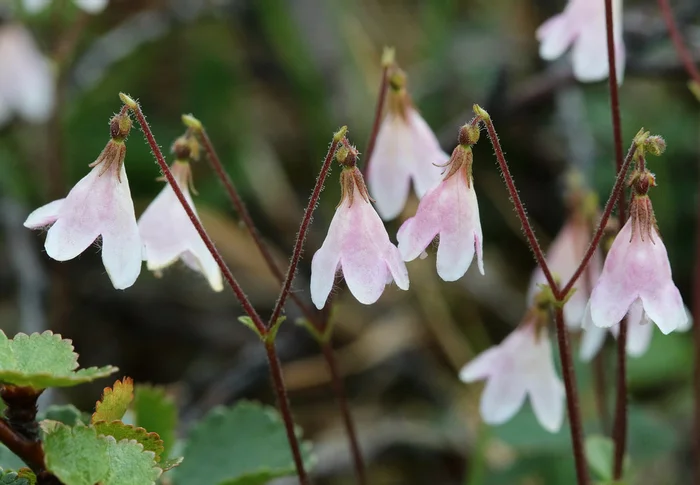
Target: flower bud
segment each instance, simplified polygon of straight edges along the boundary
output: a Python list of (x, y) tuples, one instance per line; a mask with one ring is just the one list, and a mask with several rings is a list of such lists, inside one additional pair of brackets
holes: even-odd
[(653, 136), (649, 136), (645, 141), (644, 145), (644, 149), (654, 155), (659, 156), (665, 151), (666, 147), (666, 142), (661, 136), (655, 135)]
[(112, 118), (110, 121), (110, 135), (112, 139), (118, 142), (122, 142), (128, 135), (132, 126), (132, 122), (128, 114), (122, 114), (120, 113)]
[(477, 143), (480, 137), (480, 128), (478, 123), (474, 119), (460, 128), (458, 136), (458, 143), (465, 147), (471, 146)]

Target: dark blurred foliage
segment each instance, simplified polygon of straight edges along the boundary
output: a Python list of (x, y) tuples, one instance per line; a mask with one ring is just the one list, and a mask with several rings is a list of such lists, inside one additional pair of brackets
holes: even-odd
[[(0, 325), (7, 332), (30, 331), (44, 326), (73, 339), (83, 366), (113, 364), (137, 381), (169, 385), (181, 404), (182, 432), (211, 407), (245, 397), (271, 401), (265, 356), (255, 335), (235, 320), (242, 313), (231, 292), (212, 294), (204, 279), (179, 266), (157, 279), (144, 269), (137, 283), (126, 291), (113, 291), (94, 248), (67, 264), (50, 261), (42, 250), (43, 237), (20, 227), (28, 210), (62, 195), (82, 176), (108, 139), (107, 120), (119, 107), (119, 90), (139, 98), (160, 144), (166, 148), (183, 130), (179, 115), (190, 112), (202, 120), (266, 240), (285, 265), (306, 203), (334, 129), (347, 123), (352, 141), (362, 150), (369, 135), (380, 76), (379, 60), (383, 45), (395, 46), (399, 63), (407, 70), (414, 100), (448, 152), (454, 147), (458, 127), (470, 118), (475, 101), (491, 112), (524, 202), (545, 246), (564, 220), (563, 181), (570, 167), (578, 168), (605, 201), (612, 184), (613, 148), (606, 82), (585, 86), (573, 82), (567, 60), (548, 65), (537, 58), (536, 26), (564, 7), (561, 0), (425, 1), (335, 0), (113, 0), (105, 13), (91, 18), (59, 0), (51, 11), (25, 19), (46, 52), (62, 56), (61, 104), (53, 120), (43, 127), (13, 123), (0, 130), (0, 188), (3, 228), (0, 238)], [(481, 386), (460, 384), (456, 370), (478, 352), (501, 340), (518, 322), (524, 310), (524, 293), (534, 264), (502, 184), (489, 143), (484, 136), (475, 149), (474, 175), (485, 240), (486, 277), (472, 269), (458, 283), (443, 283), (435, 274), (433, 256), (409, 264), (412, 290), (405, 293), (390, 286), (376, 305), (364, 307), (342, 290), (336, 299), (335, 343), (373, 484), (561, 484), (574, 482), (568, 429), (551, 436), (539, 428), (528, 406), (510, 423), (492, 429), (481, 424), (477, 409)], [(621, 98), (626, 144), (642, 126), (667, 138), (667, 154), (649, 161), (659, 184), (652, 195), (677, 282), (689, 304), (698, 182), (698, 103), (686, 88), (686, 80), (653, 0), (625, 2), (625, 34), (629, 57)], [(689, 483), (692, 339), (684, 333), (663, 337), (656, 329), (652, 348), (643, 358), (630, 360), (630, 446), (635, 484)], [(299, 311), (289, 302), (288, 320), (277, 337), (294, 413), (318, 452), (316, 483), (354, 483), (346, 443), (322, 358), (314, 342), (294, 323)], [(195, 166), (196, 202), (207, 229), (259, 311), (268, 316), (278, 288), (204, 160)], [(128, 142), (127, 169), (138, 215), (161, 188), (158, 170), (139, 131), (134, 129)], [(336, 168), (323, 192), (294, 288), (307, 300), (310, 257), (321, 243), (339, 197)], [(700, 58), (700, 4), (694, 0), (673, 2), (685, 35)], [(601, 432), (588, 367), (577, 366), (584, 418), (589, 432)], [(105, 382), (52, 396), (90, 409)], [(603, 369), (610, 387), (615, 379), (610, 341)], [(406, 209), (404, 218), (415, 211), (415, 200)], [(399, 221), (387, 225), (393, 237)]]

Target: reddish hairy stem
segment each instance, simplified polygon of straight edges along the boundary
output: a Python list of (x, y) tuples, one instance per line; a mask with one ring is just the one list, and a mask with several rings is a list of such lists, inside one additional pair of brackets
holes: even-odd
[(4, 418), (0, 418), (0, 441), (11, 451), (25, 462), (34, 472), (39, 473), (45, 469), (44, 454), (40, 441), (31, 441), (21, 436), (15, 432)]
[(375, 110), (375, 114), (371, 132), (366, 147), (364, 155), (365, 160), (365, 164), (363, 172), (364, 177), (367, 177), (369, 173), (369, 168), (382, 118), (383, 108), (385, 103), (388, 81), (388, 72), (390, 64), (386, 63), (383, 67), (379, 93)]
[(334, 137), (324, 161), (308, 204), (305, 211), (296, 240), (291, 261), (278, 299), (268, 324), (268, 327), (274, 324), (279, 317), (289, 294), (299, 261), (301, 257), (306, 236), (308, 230), (317, 204), (327, 176), (330, 171), (332, 162), (340, 141), (338, 137)]
[(333, 349), (329, 341), (324, 341), (321, 345), (322, 351), (326, 361), (331, 378), (331, 382), (337, 398), (346, 431), (348, 435), (357, 480), (359, 485), (365, 485), (368, 483), (366, 473), (366, 469), (360, 448), (355, 429), (341, 377), (338, 370)]
[(201, 238), (222, 272), (224, 277), (232, 289), (247, 315), (251, 318), (259, 333), (263, 336), (267, 334), (267, 327), (252, 305), (220, 254), (198, 218), (186, 200), (179, 186), (174, 178), (166, 161), (158, 145), (141, 109), (137, 103), (134, 107), (130, 107), (138, 122), (162, 172)]
[[(206, 131), (202, 128), (199, 132), (202, 143), (210, 161), (213, 169), (223, 184), (235, 209), (248, 229), (270, 270), (282, 285), (285, 279), (283, 274), (275, 262), (265, 243), (259, 233), (243, 201), (240, 197), (233, 182), (226, 172)], [(333, 349), (329, 342), (321, 342), (321, 348), (329, 370), (332, 385), (348, 438), (359, 485), (367, 484), (365, 467), (343, 383), (337, 368)], [(290, 292), (290, 297), (309, 321), (320, 333), (324, 333), (327, 323), (327, 318), (314, 311), (307, 305), (294, 293)], [(331, 306), (329, 301), (326, 306)]]
[(622, 165), (622, 169), (618, 172), (616, 180), (605, 206), (599, 223), (589, 246), (581, 262), (569, 281), (563, 288), (560, 293), (563, 296), (569, 293), (584, 271), (598, 246), (600, 242), (609, 219), (615, 206), (619, 199), (619, 195), (622, 191), (625, 181), (627, 172), (637, 150), (637, 145), (633, 142), (628, 152)]
[[(245, 204), (241, 198), (233, 182), (223, 166), (219, 157), (205, 129), (197, 130), (212, 168), (224, 187), (234, 208), (248, 230), (255, 244), (258, 248), (270, 271), (280, 283), (283, 283), (285, 278), (283, 272), (276, 263), (270, 251), (261, 236), (255, 225)], [(307, 305), (294, 293), (290, 293), (290, 297), (310, 321), (314, 321), (314, 311)]]
[[(564, 322), (562, 306), (556, 306), (555, 311), (555, 319), (559, 351), (565, 388), (567, 405), (578, 485), (589, 485), (589, 478), (584, 449), (582, 424), (578, 400), (573, 362), (568, 340), (568, 334)], [(549, 284), (556, 299), (560, 302), (565, 294), (560, 292), (556, 283), (552, 276), (533, 230), (530, 224), (511, 175), (491, 119), (479, 108), (476, 115), (484, 121), (486, 126), (508, 189), (533, 253)]]
[[(613, 429), (614, 452), (613, 469), (613, 477), (616, 481), (621, 478), (626, 445), (627, 421), (626, 349), (627, 337), (627, 322), (624, 317), (621, 322), (617, 342), (618, 361), (617, 372), (617, 385), (616, 408)], [(623, 165), (623, 156), (622, 133), (616, 65), (614, 38), (613, 13), (612, 0), (605, 0), (606, 31), (609, 73), (609, 83), (610, 101), (614, 141), (616, 170), (620, 172)], [(625, 205), (624, 192), (620, 191), (618, 195), (618, 208), (621, 226), (625, 221)]]
[(577, 480), (577, 485), (588, 485), (590, 480), (584, 450), (582, 423), (577, 392), (576, 381), (571, 353), (568, 340), (568, 333), (564, 322), (563, 311), (563, 307), (556, 307), (554, 311), (559, 353), (562, 366), (562, 373), (565, 387), (567, 407), (569, 418), (572, 443), (575, 461)]
[(251, 319), (264, 342), (279, 409), (287, 431), (287, 436), (294, 460), (298, 477), (301, 485), (306, 485), (310, 484), (304, 465), (297, 437), (294, 431), (294, 424), (277, 354), (273, 339), (265, 338), (269, 332), (265, 324), (250, 302), (206, 232), (203, 226), (184, 197), (168, 166), (139, 105), (128, 97), (122, 97), (125, 102), (134, 113), (161, 170), (206, 246), (212, 255), (245, 311)]
[(268, 339), (264, 342), (268, 360), (274, 389), (277, 396), (278, 406), (283, 419), (288, 440), (291, 448), (294, 461), (299, 479), (301, 485), (308, 485), (310, 482), (306, 472), (298, 440), (295, 432), (294, 423), (285, 386), (280, 362), (276, 351), (274, 339)]
[(666, 23), (670, 35), (677, 53), (680, 58), (689, 77), (700, 86), (700, 73), (693, 60), (691, 53), (685, 43), (676, 23), (671, 7), (668, 0), (658, 0), (659, 7)]
[(508, 190), (533, 254), (556, 298), (560, 300), (558, 288), (545, 259), (543, 252), (528, 219), (524, 206), (520, 198), (512, 176), (505, 158), (496, 132), (490, 117), (481, 117), (486, 127)]

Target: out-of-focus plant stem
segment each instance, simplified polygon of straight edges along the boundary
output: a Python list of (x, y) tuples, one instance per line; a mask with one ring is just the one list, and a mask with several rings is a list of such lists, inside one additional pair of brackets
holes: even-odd
[(695, 64), (691, 53), (687, 47), (679, 30), (670, 5), (668, 0), (658, 0), (659, 7), (666, 23), (670, 35), (677, 53), (680, 58), (689, 77), (700, 87), (700, 71)]
[(385, 48), (382, 63), (382, 72), (372, 128), (366, 147), (364, 155), (365, 163), (362, 173), (365, 178), (369, 175), (369, 169), (371, 160), (382, 119), (383, 109), (385, 102), (388, 83), (389, 70), (394, 63), (393, 54), (393, 50)]
[[(212, 167), (214, 171), (224, 186), (232, 204), (244, 223), (261, 253), (269, 269), (282, 285), (285, 280), (284, 275), (275, 262), (267, 246), (264, 242), (234, 184), (223, 166), (212, 142), (204, 128), (200, 127), (195, 129), (207, 154)], [(367, 484), (365, 467), (342, 378), (338, 370), (333, 348), (329, 340), (319, 342), (330, 375), (332, 386), (346, 431), (357, 478), (360, 485)], [(290, 291), (289, 296), (295, 303), (310, 323), (315, 327), (319, 334), (324, 333), (328, 324), (327, 316), (314, 311), (298, 297), (296, 293)]]
[[(617, 339), (617, 379), (616, 386), (617, 390), (614, 422), (613, 427), (614, 454), (613, 465), (613, 478), (617, 480), (621, 479), (623, 471), (623, 465), (626, 447), (627, 427), (627, 393), (626, 370), (627, 319), (623, 318), (619, 325), (619, 331)], [(619, 101), (619, 92), (616, 66), (613, 9), (613, 0), (605, 0), (606, 33), (609, 75), (609, 90), (615, 154), (615, 161), (616, 171), (620, 173), (623, 163), (622, 128)], [(625, 221), (625, 204), (624, 191), (620, 191), (617, 202), (620, 221), (621, 226)]]
[(241, 304), (245, 312), (250, 318), (265, 346), (271, 375), (280, 413), (284, 422), (298, 477), (301, 485), (310, 485), (309, 477), (305, 469), (298, 438), (294, 429), (294, 423), (279, 360), (276, 351), (274, 338), (269, 338), (270, 330), (250, 302), (196, 215), (185, 198), (170, 169), (148, 124), (139, 104), (129, 96), (120, 94), (122, 101), (134, 114), (154, 155), (162, 173), (167, 180), (190, 220), (215, 260), (227, 282)]

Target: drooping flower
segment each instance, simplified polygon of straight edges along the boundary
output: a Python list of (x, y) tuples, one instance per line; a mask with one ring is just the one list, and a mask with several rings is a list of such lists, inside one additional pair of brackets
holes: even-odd
[(476, 252), (479, 271), (484, 275), (482, 250), (483, 240), (476, 194), (473, 186), (472, 167), (473, 157), (471, 147), (479, 138), (479, 127), (467, 124), (460, 131), (460, 144), (455, 148), (447, 166), (446, 173), (439, 185), (429, 191), (420, 202), (416, 215), (406, 220), (397, 233), (398, 246), (404, 261), (411, 261), (420, 256), (438, 235), (437, 272), (444, 281), (455, 281), (464, 275), (469, 267)]
[[(649, 347), (654, 330), (654, 325), (644, 311), (640, 300), (636, 300), (631, 306), (627, 316), (627, 343), (626, 347), (627, 355), (634, 357), (640, 357), (645, 354)], [(589, 311), (583, 325), (584, 332), (581, 343), (580, 354), (581, 361), (588, 362), (599, 352), (603, 345), (608, 331), (617, 339), (619, 332), (619, 323), (607, 329), (598, 327), (592, 324)], [(677, 327), (674, 331), (688, 331), (692, 322), (692, 317), (688, 308), (684, 307), (687, 318), (686, 323)]]
[[(570, 183), (571, 187), (567, 202), (570, 207), (570, 216), (549, 247), (546, 257), (549, 269), (562, 285), (566, 284), (575, 273), (589, 246), (592, 234), (591, 227), (591, 221), (595, 214), (594, 205), (590, 203), (592, 195), (579, 187), (576, 178), (572, 177)], [(603, 260), (601, 252), (597, 249), (589, 261), (586, 268), (573, 287), (574, 292), (563, 308), (565, 324), (572, 329), (580, 329), (587, 303), (594, 283), (599, 277), (602, 270)], [(534, 272), (531, 279), (527, 297), (528, 307), (532, 304), (541, 284), (548, 283), (539, 265)]]
[[(574, 75), (579, 81), (588, 82), (600, 81), (607, 78), (609, 74), (606, 33), (605, 0), (569, 0), (563, 12), (551, 18), (541, 25), (535, 34), (540, 42), (540, 57), (551, 62), (563, 55), (572, 46), (572, 60)], [(625, 49), (622, 28), (622, 0), (613, 0), (613, 28), (618, 82), (622, 82), (625, 64)]]
[(412, 182), (416, 194), (420, 199), (430, 189), (436, 186), (441, 180), (441, 169), (435, 165), (443, 164), (449, 157), (441, 148), (435, 135), (423, 118), (413, 106), (405, 85), (405, 75), (398, 70), (392, 77), (388, 94), (388, 112), (382, 123), (377, 136), (375, 147), (368, 170), (368, 180), (369, 190), (376, 202), (377, 211), (384, 220), (391, 220), (397, 217), (405, 206)]
[(521, 325), (515, 330), (499, 345), (486, 350), (461, 369), (459, 378), (466, 383), (487, 379), (486, 385), (481, 397), (480, 412), (486, 423), (495, 425), (504, 423), (513, 417), (521, 407), (528, 395), (537, 420), (547, 431), (556, 432), (561, 428), (564, 412), (564, 388), (555, 370), (552, 354), (552, 347), (545, 327), (539, 326), (540, 310), (535, 310), (528, 313)]
[(49, 61), (39, 50), (30, 32), (20, 24), (7, 24), (0, 27), (0, 95), (0, 124), (7, 122), (15, 113), (27, 121), (33, 123), (39, 123), (47, 121), (53, 109), (55, 95), (54, 78)]
[(66, 261), (74, 258), (83, 252), (100, 236), (102, 240), (102, 260), (115, 289), (124, 289), (132, 285), (140, 274), (142, 258), (142, 247), (124, 164), (126, 149), (124, 141), (131, 128), (131, 120), (127, 114), (118, 114), (110, 122), (111, 139), (95, 162), (91, 164), (92, 170), (72, 188), (66, 198), (57, 200), (37, 209), (29, 215), (24, 224), (27, 228), (38, 229), (49, 226), (45, 243), (46, 252), (52, 258), (59, 261)]
[(312, 259), (310, 288), (312, 301), (320, 309), (324, 307), (334, 283), (336, 272), (342, 272), (349, 289), (358, 301), (364, 304), (371, 304), (377, 301), (383, 292), (386, 285), (394, 280), (399, 288), (407, 290), (409, 286), (408, 272), (397, 248), (391, 242), (382, 221), (372, 206), (361, 173), (355, 166), (356, 152), (347, 150), (337, 157), (344, 166), (341, 176), (342, 197), (330, 225), (326, 239)]
[[(138, 226), (145, 249), (145, 255), (148, 269), (158, 274), (164, 269), (180, 259), (190, 268), (204, 275), (214, 291), (223, 291), (222, 275), (219, 267), (187, 215), (170, 184), (166, 183), (164, 188), (143, 213), (138, 222)], [(191, 174), (189, 160), (191, 150), (187, 139), (178, 139), (174, 148), (178, 160), (172, 165), (171, 171), (188, 204), (196, 214), (195, 206), (190, 194)]]
[[(87, 13), (94, 14), (102, 12), (106, 7), (108, 3), (108, 0), (73, 0), (76, 6)], [(37, 13), (45, 9), (48, 5), (52, 3), (52, 0), (23, 0), (23, 6), (26, 11), (31, 14)]]
[(647, 193), (649, 187), (655, 185), (654, 176), (646, 170), (638, 170), (633, 174), (630, 182), (634, 191), (630, 209), (630, 217), (614, 240), (607, 256), (601, 276), (594, 288), (586, 311), (593, 324), (598, 327), (609, 328), (619, 323), (636, 301), (640, 301), (644, 312), (659, 328), (666, 335), (678, 327), (687, 325), (688, 320), (680, 294), (672, 279), (671, 269), (665, 246), (658, 230), (651, 202)]

